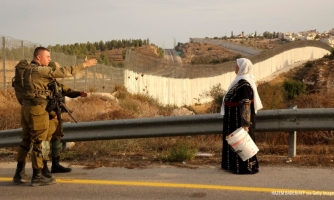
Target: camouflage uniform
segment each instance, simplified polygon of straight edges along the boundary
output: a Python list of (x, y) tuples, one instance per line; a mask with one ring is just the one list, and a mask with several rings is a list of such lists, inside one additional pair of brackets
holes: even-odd
[(46, 140), (49, 130), (49, 114), (46, 110), (46, 106), (48, 102), (49, 91), (47, 85), (55, 78), (61, 78), (71, 76), (85, 68), (83, 64), (53, 69), (49, 67), (41, 66), (36, 62), (32, 60), (31, 64), (35, 65), (31, 74), (31, 80), (36, 89), (40, 90), (41, 92), (37, 94), (35, 98), (27, 100), (28, 99), (17, 99), (21, 104), (21, 116), (22, 134), (21, 136), (22, 140), (18, 152), (17, 161), (18, 163), (16, 171), (13, 179), (14, 183), (20, 183), (27, 182), (24, 176), (26, 176), (24, 170), (28, 152), (32, 148), (31, 154), (32, 168), (35, 169), (42, 169), (43, 167), (42, 141)]
[[(52, 173), (63, 173), (70, 172), (72, 168), (66, 168), (60, 165), (59, 162), (60, 156), (61, 144), (60, 140), (64, 135), (62, 127), (64, 127), (63, 126), (59, 124), (59, 120), (56, 117), (57, 115), (55, 111), (51, 111), (49, 114), (50, 121), (49, 122), (49, 129), (47, 137), (45, 142), (42, 142), (46, 144), (44, 145), (43, 146), (43, 160), (44, 164), (43, 173), (46, 177), (52, 177)], [(62, 95), (65, 99), (65, 96), (72, 98), (75, 98), (81, 96), (81, 92), (79, 91), (75, 91), (58, 82), (56, 82), (57, 86), (57, 89)], [(52, 161), (51, 173), (47, 167), (47, 161), (49, 160), (50, 146), (50, 140), (51, 142), (51, 149)], [(55, 63), (51, 63), (48, 65), (52, 67), (52, 65)]]

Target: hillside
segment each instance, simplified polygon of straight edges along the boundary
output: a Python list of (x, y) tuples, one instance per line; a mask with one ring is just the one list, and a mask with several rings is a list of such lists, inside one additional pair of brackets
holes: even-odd
[[(241, 56), (243, 56), (239, 54), (219, 46), (206, 43), (199, 43), (189, 42), (176, 47), (178, 51), (180, 51), (183, 64), (215, 64), (229, 61)], [(227, 39), (227, 41), (242, 45), (248, 46), (256, 49), (265, 50), (271, 49), (281, 45), (285, 43), (284, 41), (273, 39), (246, 38), (248, 39)], [(99, 58), (102, 53), (106, 55), (111, 63), (119, 65), (120, 63), (124, 63), (126, 50), (128, 48), (115, 48), (111, 50), (99, 51), (95, 55)], [(130, 47), (134, 50), (145, 55), (155, 57), (159, 57), (158, 47), (151, 45), (143, 45), (140, 47)]]
[(243, 45), (249, 47), (256, 48), (254, 49), (267, 50), (272, 49), (284, 44), (288, 42), (277, 39), (273, 39), (257, 38), (244, 38), (242, 39), (228, 39), (227, 41), (233, 42), (237, 44)]
[[(125, 56), (127, 48), (116, 48), (112, 50), (110, 50), (104, 51), (104, 52), (112, 64), (113, 63), (117, 63), (115, 64), (122, 63), (125, 61)], [(153, 57), (159, 57), (157, 48), (156, 46), (148, 45), (143, 45), (143, 46), (135, 48), (132, 48), (133, 50), (142, 54), (145, 55)], [(99, 56), (102, 53), (100, 52), (96, 54)]]
[(287, 72), (283, 73), (270, 82), (277, 84), (278, 83), (282, 83), (284, 80), (289, 79), (297, 80), (303, 82), (306, 86), (306, 90), (308, 94), (320, 93), (324, 93), (333, 91), (334, 81), (334, 60), (327, 58), (321, 58), (316, 60), (310, 61), (304, 64), (294, 68)]
[[(215, 64), (230, 61), (242, 56), (241, 54), (235, 52), (219, 46), (207, 43), (202, 43), (188, 42), (190, 43), (180, 44), (177, 48), (181, 53), (181, 59), (184, 64)], [(241, 45), (264, 51), (272, 49), (277, 47), (286, 43), (287, 42), (276, 39), (251, 38), (246, 38), (242, 39), (236, 38), (238, 39), (226, 39), (227, 42), (232, 42)], [(210, 39), (213, 40), (220, 40), (218, 39)]]
[(224, 48), (220, 46), (210, 44), (206, 43), (197, 43), (191, 42), (185, 44), (180, 47), (182, 63), (185, 64), (208, 64), (210, 63), (202, 63), (205, 62), (211, 62), (210, 64), (213, 64), (214, 62), (221, 61), (225, 61), (225, 62), (232, 59), (237, 56), (239, 56), (239, 54), (235, 53)]

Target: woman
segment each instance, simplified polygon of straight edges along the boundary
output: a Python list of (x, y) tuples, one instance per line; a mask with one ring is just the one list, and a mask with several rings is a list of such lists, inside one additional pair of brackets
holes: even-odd
[(259, 167), (256, 155), (245, 161), (244, 162), (226, 141), (226, 137), (237, 129), (243, 127), (249, 134), (255, 143), (254, 133), (255, 131), (255, 115), (258, 110), (262, 108), (262, 104), (258, 94), (252, 71), (252, 65), (251, 61), (245, 58), (241, 58), (237, 60), (237, 64), (235, 69), (236, 77), (229, 87), (223, 99), (221, 110), (221, 114), (224, 115), (223, 130), (223, 143), (222, 164), (222, 168), (236, 174), (253, 174), (257, 173)]

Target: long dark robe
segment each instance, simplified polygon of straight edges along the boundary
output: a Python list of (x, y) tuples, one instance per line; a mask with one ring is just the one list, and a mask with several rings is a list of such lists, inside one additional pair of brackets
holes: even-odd
[(242, 79), (237, 83), (226, 93), (224, 107), (225, 111), (223, 123), (223, 141), (222, 164), (222, 168), (236, 174), (253, 174), (258, 172), (259, 165), (257, 160), (256, 155), (245, 161), (240, 158), (237, 153), (234, 152), (232, 148), (227, 142), (226, 137), (237, 129), (242, 126), (249, 126), (249, 134), (255, 143), (254, 131), (255, 133), (255, 114), (253, 98), (253, 91), (250, 84), (246, 80)]

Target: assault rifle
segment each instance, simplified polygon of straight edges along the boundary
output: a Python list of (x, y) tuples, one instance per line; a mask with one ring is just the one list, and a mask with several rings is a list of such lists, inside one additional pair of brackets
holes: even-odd
[(64, 112), (68, 113), (71, 118), (77, 123), (77, 122), (72, 115), (72, 111), (67, 108), (64, 103), (65, 98), (63, 96), (59, 90), (57, 90), (57, 83), (55, 79), (52, 81), (47, 85), (50, 91), (52, 92), (53, 96), (48, 98), (48, 104), (46, 108), (46, 110), (50, 113), (51, 111), (55, 111), (56, 112), (59, 123), (63, 124), (62, 123), (61, 113)]

